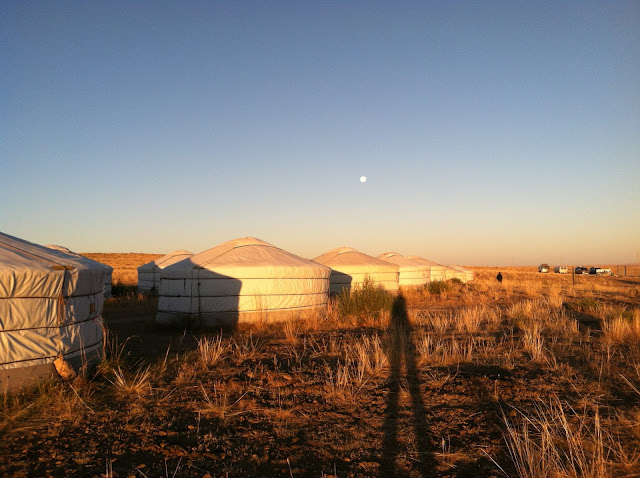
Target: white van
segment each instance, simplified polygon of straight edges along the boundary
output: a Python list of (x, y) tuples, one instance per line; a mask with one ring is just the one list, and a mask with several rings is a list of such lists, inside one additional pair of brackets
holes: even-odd
[(557, 266), (553, 269), (555, 273), (566, 274), (568, 273), (568, 268), (564, 266)]

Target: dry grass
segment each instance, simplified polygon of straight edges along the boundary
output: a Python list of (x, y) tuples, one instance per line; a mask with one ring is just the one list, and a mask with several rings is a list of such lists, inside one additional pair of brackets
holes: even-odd
[(113, 371), (113, 375), (111, 379), (107, 378), (117, 391), (129, 395), (144, 395), (151, 392), (151, 379), (150, 366), (136, 371), (132, 373), (126, 373), (119, 367)]
[(427, 332), (418, 339), (416, 346), (420, 359), (421, 364), (430, 366), (439, 365), (447, 365), (458, 364), (462, 362), (469, 362), (473, 361), (475, 351), (477, 342), (473, 337), (457, 337), (453, 335), (447, 338), (441, 337), (435, 337)]
[(361, 376), (370, 375), (376, 375), (388, 368), (389, 364), (388, 357), (381, 340), (377, 335), (372, 337), (364, 337), (357, 341), (351, 347), (347, 348), (346, 354), (350, 361), (357, 364)]
[(298, 337), (300, 336), (303, 325), (300, 321), (292, 320), (285, 322), (283, 329), (285, 340), (289, 343), (295, 345), (298, 341)]
[(531, 359), (537, 362), (541, 362), (545, 358), (544, 353), (544, 339), (541, 335), (540, 327), (538, 323), (534, 322), (525, 328), (523, 340), (525, 350), (531, 355)]
[(236, 361), (241, 363), (242, 362), (256, 357), (256, 355), (260, 353), (262, 349), (262, 343), (261, 339), (255, 336), (251, 330), (249, 333), (238, 337), (234, 339), (231, 346), (233, 351), (233, 355)]
[(310, 340), (308, 345), (310, 352), (310, 357), (312, 358), (331, 359), (342, 355), (342, 345), (334, 335), (330, 335)]
[(213, 389), (212, 393), (208, 392), (202, 384), (201, 387), (202, 396), (204, 400), (197, 402), (197, 412), (203, 415), (215, 417), (224, 420), (245, 412), (242, 402), (248, 392), (241, 393), (237, 398), (231, 396), (229, 392), (225, 390), (221, 383), (213, 383)]
[(367, 377), (365, 368), (358, 363), (349, 361), (342, 363), (338, 361), (335, 367), (326, 366), (326, 378), (324, 388), (327, 399), (349, 402), (353, 402), (356, 396), (366, 382)]
[(208, 336), (204, 336), (198, 339), (197, 353), (199, 362), (206, 368), (207, 367), (216, 365), (223, 356), (230, 348), (229, 344), (223, 338), (221, 333), (212, 337)]
[(516, 425), (504, 416), (506, 428), (505, 438), (510, 456), (520, 477), (535, 478), (546, 476), (557, 476), (577, 478), (588, 477), (597, 478), (619, 476), (636, 476), (630, 473), (639, 462), (639, 456), (629, 456), (617, 437), (611, 433), (607, 423), (603, 423), (597, 406), (593, 406), (591, 410), (576, 412), (570, 405), (562, 402), (557, 396), (553, 396), (547, 401), (542, 401), (537, 404), (532, 415), (519, 411), (520, 419)]
[(636, 344), (640, 343), (640, 309), (635, 309), (629, 313), (623, 310), (619, 310), (615, 313), (608, 316), (603, 322), (602, 328), (605, 340), (611, 343), (623, 344), (622, 343)]

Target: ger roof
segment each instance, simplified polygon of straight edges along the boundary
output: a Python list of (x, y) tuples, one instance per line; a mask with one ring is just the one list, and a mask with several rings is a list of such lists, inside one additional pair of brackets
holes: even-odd
[(361, 270), (364, 272), (374, 270), (396, 272), (398, 271), (398, 265), (394, 264), (363, 253), (350, 247), (340, 247), (329, 251), (315, 258), (314, 261), (336, 269), (347, 268), (351, 271), (356, 271)]
[(427, 266), (417, 261), (410, 259), (399, 254), (395, 252), (386, 252), (378, 256), (379, 259), (393, 263), (398, 265), (401, 269), (405, 269), (409, 268), (414, 269), (426, 269)]
[(418, 256), (407, 256), (407, 258), (428, 266), (435, 267), (440, 267), (444, 268), (447, 267), (443, 265)]
[(231, 277), (254, 278), (293, 278), (328, 277), (331, 269), (313, 261), (301, 257), (254, 237), (246, 237), (228, 241), (169, 266), (162, 270), (162, 277), (177, 278), (186, 276), (191, 277), (193, 270), (204, 270)]
[(70, 279), (64, 282), (65, 294), (80, 294), (95, 290), (93, 280), (78, 280), (80, 273), (84, 277), (102, 276), (108, 272), (108, 266), (79, 255), (73, 255), (40, 245), (0, 232), (0, 297), (49, 297), (56, 288), (56, 283), (62, 281), (62, 275), (57, 271), (68, 270), (75, 270), (79, 272), (70, 275)]
[(178, 250), (169, 253), (159, 258), (142, 265), (138, 267), (138, 271), (152, 271), (155, 269), (162, 269), (170, 265), (183, 260), (193, 255), (193, 253), (189, 251), (185, 250)]

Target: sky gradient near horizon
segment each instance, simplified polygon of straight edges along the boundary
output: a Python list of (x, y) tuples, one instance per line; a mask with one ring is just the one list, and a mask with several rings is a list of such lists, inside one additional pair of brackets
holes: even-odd
[(4, 1), (0, 5), (0, 231), (42, 244), (59, 244), (80, 252), (167, 252), (181, 248), (199, 252), (236, 237), (253, 236), (310, 259), (338, 246), (350, 246), (372, 255), (392, 251), (449, 264), (486, 265), (629, 263), (640, 259), (640, 1), (587, 2), (381, 2), (261, 2), (67, 2)]

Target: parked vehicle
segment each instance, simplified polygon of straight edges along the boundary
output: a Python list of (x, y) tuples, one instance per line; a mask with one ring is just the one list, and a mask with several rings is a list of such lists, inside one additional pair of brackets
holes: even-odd
[(548, 273), (550, 269), (549, 265), (547, 264), (541, 264), (538, 268), (538, 272), (541, 273)]
[(568, 268), (564, 266), (557, 266), (553, 269), (555, 273), (566, 274), (568, 273)]
[(589, 269), (587, 267), (581, 266), (579, 266), (575, 268), (575, 274), (579, 275), (582, 274), (587, 274), (589, 273)]
[(609, 268), (591, 267), (589, 270), (589, 274), (594, 275), (611, 275), (611, 269)]

